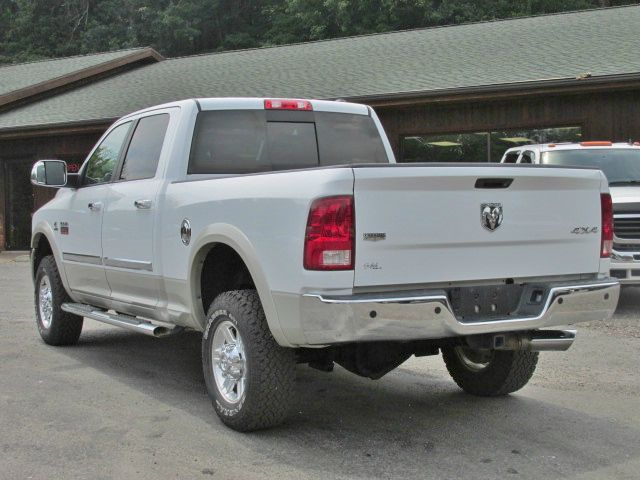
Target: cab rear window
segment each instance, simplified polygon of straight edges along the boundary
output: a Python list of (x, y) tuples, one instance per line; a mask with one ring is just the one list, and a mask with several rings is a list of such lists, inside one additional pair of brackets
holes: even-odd
[(234, 111), (205, 111), (198, 114), (193, 138), (188, 170), (188, 174), (238, 174), (359, 163), (387, 163), (388, 161), (380, 136), (371, 117), (363, 115), (321, 112), (296, 112), (292, 115), (281, 112), (270, 112), (259, 110), (238, 110)]

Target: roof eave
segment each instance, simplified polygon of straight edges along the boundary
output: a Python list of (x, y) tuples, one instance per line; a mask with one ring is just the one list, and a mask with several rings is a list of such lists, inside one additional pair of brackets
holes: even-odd
[(640, 72), (582, 78), (563, 78), (501, 84), (486, 85), (419, 91), (397, 92), (358, 96), (338, 96), (331, 99), (338, 98), (354, 102), (366, 103), (374, 107), (407, 106), (419, 104), (460, 102), (509, 99), (546, 94), (552, 95), (563, 94), (577, 94), (605, 90), (620, 90), (640, 87)]
[(38, 100), (53, 93), (85, 82), (91, 79), (97, 79), (133, 66), (162, 61), (165, 58), (151, 47), (146, 47), (126, 55), (82, 69), (27, 87), (9, 92), (0, 96), (0, 111), (4, 111), (33, 100)]
[[(509, 99), (531, 96), (587, 93), (597, 91), (608, 91), (640, 88), (640, 72), (626, 74), (592, 77), (583, 79), (569, 78), (516, 83), (421, 91), (387, 93), (362, 96), (340, 96), (324, 98), (329, 100), (340, 99), (367, 104), (378, 108), (393, 107), (403, 107), (434, 103), (447, 103)], [(114, 122), (118, 118), (100, 118), (90, 120), (50, 124), (0, 128), (0, 139), (20, 138), (64, 133), (66, 134), (100, 130)]]
[(66, 134), (92, 133), (102, 131), (118, 119), (117, 118), (103, 118), (79, 121), (53, 124), (31, 125), (0, 129), (0, 140), (8, 140), (20, 138), (40, 136), (48, 136)]

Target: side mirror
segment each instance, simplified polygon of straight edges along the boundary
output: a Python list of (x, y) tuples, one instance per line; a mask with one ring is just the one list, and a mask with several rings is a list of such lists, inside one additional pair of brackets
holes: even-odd
[(67, 169), (66, 162), (59, 160), (42, 160), (35, 163), (32, 168), (31, 175), (31, 183), (38, 186), (57, 187), (62, 187), (67, 186)]

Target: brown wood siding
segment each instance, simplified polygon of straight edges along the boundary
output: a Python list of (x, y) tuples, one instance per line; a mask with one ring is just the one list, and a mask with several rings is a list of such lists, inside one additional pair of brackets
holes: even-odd
[[(40, 134), (41, 136), (28, 138), (0, 139), (0, 251), (5, 249), (7, 237), (7, 219), (10, 206), (6, 204), (6, 180), (3, 176), (7, 167), (11, 168), (10, 160), (14, 164), (19, 161), (31, 164), (40, 159), (61, 159), (82, 162), (90, 150), (95, 144), (101, 135), (103, 131), (95, 131), (90, 133), (67, 135), (50, 135)], [(25, 215), (29, 215), (50, 200), (56, 193), (56, 189), (30, 186), (33, 200), (31, 212), (24, 212)]]
[(0, 163), (0, 251), (4, 250), (6, 242), (5, 231), (5, 198), (6, 194), (5, 187), (4, 169), (4, 165)]
[(604, 93), (593, 93), (586, 95), (571, 95), (510, 100), (467, 103), (461, 102), (447, 105), (433, 104), (410, 107), (375, 107), (389, 138), (397, 158), (400, 159), (401, 137), (408, 135), (418, 135), (422, 134), (475, 132), (524, 128), (539, 128), (563, 126), (581, 126), (584, 140), (610, 140), (615, 141), (640, 140), (640, 90)]

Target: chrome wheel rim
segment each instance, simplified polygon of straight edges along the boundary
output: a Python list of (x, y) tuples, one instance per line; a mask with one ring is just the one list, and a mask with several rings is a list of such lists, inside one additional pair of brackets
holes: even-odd
[(53, 311), (53, 298), (50, 281), (47, 275), (44, 275), (40, 281), (38, 291), (38, 303), (40, 318), (43, 326), (46, 330), (51, 326)]
[(462, 346), (456, 346), (455, 351), (457, 356), (463, 365), (468, 369), (472, 371), (478, 371), (482, 370), (488, 366), (493, 358), (493, 350), (477, 350)]
[(214, 333), (212, 344), (212, 362), (214, 378), (218, 391), (225, 401), (231, 404), (235, 404), (239, 402), (243, 399), (245, 393), (247, 372), (245, 351), (243, 342), (240, 333), (234, 324), (230, 320), (226, 320), (219, 323)]

